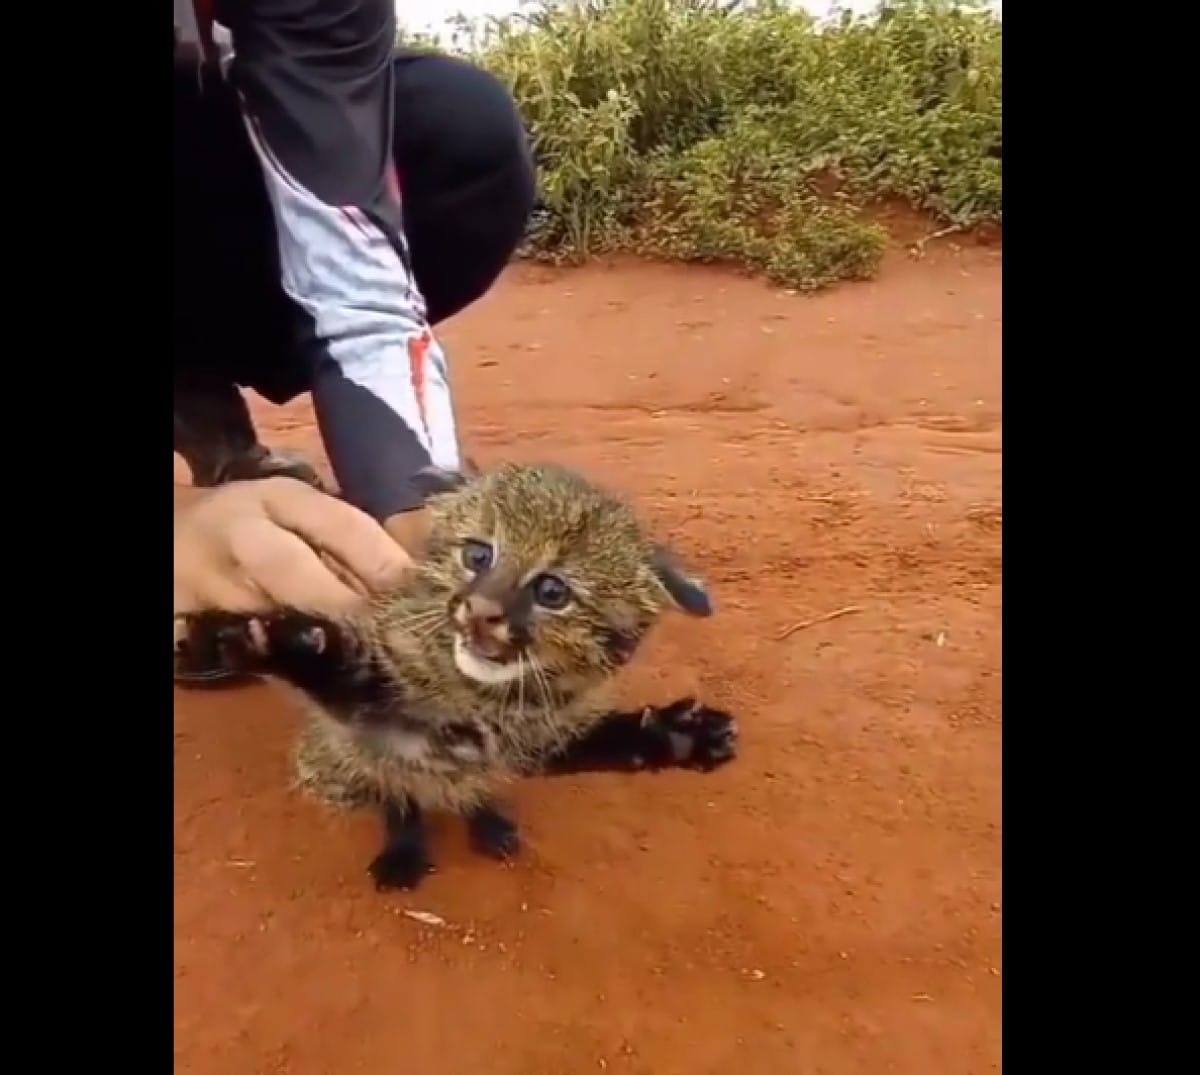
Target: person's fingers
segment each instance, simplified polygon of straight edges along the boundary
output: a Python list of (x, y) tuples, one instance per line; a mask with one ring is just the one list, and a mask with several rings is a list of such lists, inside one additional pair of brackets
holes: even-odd
[(319, 552), (320, 558), (327, 568), (333, 572), (338, 579), (361, 595), (366, 601), (371, 595), (371, 591), (368, 586), (333, 556), (324, 552)]
[(174, 592), (174, 612), (179, 615), (216, 608), (224, 611), (249, 613), (267, 611), (273, 606), (268, 596), (254, 586), (252, 580), (244, 576), (240, 577), (214, 565), (205, 565), (201, 571), (192, 573), (190, 578), (182, 582), (177, 580)]
[(361, 605), (362, 598), (337, 578), (321, 560), (316, 550), (295, 534), (281, 528), (267, 518), (244, 520), (233, 528), (229, 536), (230, 552), (242, 575), (272, 603), (317, 612), (335, 614)]
[(363, 512), (347, 503), (288, 479), (269, 479), (264, 481), (263, 502), (266, 512), (278, 525), (298, 534), (311, 545), (330, 555), (369, 589), (380, 590), (398, 583), (412, 566), (412, 560), (375, 521)]

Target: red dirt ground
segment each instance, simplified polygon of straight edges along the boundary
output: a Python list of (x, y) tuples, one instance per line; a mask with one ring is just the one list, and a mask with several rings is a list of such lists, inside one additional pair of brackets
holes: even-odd
[[(177, 694), (175, 717), (176, 1072), (200, 1075), (581, 1075), (601, 1071), (631, 1075), (966, 1075), (999, 1070), (1001, 987), (1001, 251), (939, 248), (918, 264), (898, 254), (877, 281), (803, 298), (718, 271), (637, 265), (557, 272), (522, 265), (443, 333), (455, 372), (464, 441), (480, 461), (544, 457), (575, 464), (630, 493), (712, 584), (719, 612), (712, 621), (669, 621), (625, 679), (626, 700), (643, 703), (693, 691), (740, 716), (742, 757), (719, 773), (597, 776), (524, 783), (515, 796), (529, 847), (512, 868), (472, 856), (457, 825), (437, 830), (438, 872), (413, 896), (376, 895), (364, 870), (379, 840), (374, 817), (334, 817), (288, 790), (293, 710), (271, 687)], [(257, 409), (265, 440), (315, 451), (316, 436), (308, 405)], [(776, 638), (792, 624), (851, 606), (860, 610)], [(438, 913), (448, 924), (431, 928), (401, 914), (404, 907)]]

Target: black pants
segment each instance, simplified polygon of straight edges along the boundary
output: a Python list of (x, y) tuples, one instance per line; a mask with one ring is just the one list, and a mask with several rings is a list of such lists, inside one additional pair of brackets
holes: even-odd
[[(279, 404), (309, 390), (311, 378), (293, 338), (296, 321), (282, 286), (272, 210), (260, 166), (243, 124), (233, 91), (217, 74), (206, 73), (201, 90), (195, 68), (176, 70), (174, 89), (174, 338), (176, 389), (242, 385)], [(471, 304), (489, 289), (519, 244), (534, 202), (535, 180), (527, 140), (509, 92), (491, 75), (464, 62), (436, 55), (401, 53), (395, 59), (394, 157), (401, 185), (404, 226), (413, 272), (433, 325)]]

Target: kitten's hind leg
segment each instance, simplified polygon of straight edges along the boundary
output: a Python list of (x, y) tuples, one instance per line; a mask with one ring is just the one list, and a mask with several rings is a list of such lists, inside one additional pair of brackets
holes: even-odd
[(521, 842), (517, 823), (493, 803), (485, 803), (471, 810), (467, 817), (468, 830), (472, 845), (477, 851), (490, 857), (503, 860), (515, 856), (520, 850)]
[(371, 863), (369, 869), (377, 889), (415, 889), (432, 869), (432, 864), (428, 856), (426, 830), (421, 811), (417, 803), (410, 799), (402, 805), (389, 800), (383, 804), (383, 812), (385, 831), (385, 843), (382, 850)]
[(649, 707), (640, 712), (614, 713), (605, 717), (585, 735), (569, 744), (548, 759), (542, 769), (549, 774), (597, 771), (635, 771), (644, 769), (683, 768), (710, 771), (732, 760), (736, 756), (737, 722), (727, 713), (702, 705), (690, 697), (662, 707)]

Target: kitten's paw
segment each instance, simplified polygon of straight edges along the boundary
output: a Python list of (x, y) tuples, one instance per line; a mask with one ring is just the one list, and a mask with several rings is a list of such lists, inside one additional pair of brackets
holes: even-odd
[(517, 823), (494, 808), (486, 807), (475, 810), (468, 818), (467, 823), (472, 846), (479, 852), (493, 858), (501, 860), (512, 858), (520, 852), (521, 842)]
[(317, 657), (326, 653), (334, 642), (331, 625), (312, 617), (298, 613), (286, 613), (261, 619), (263, 652), (268, 657)]
[(325, 652), (331, 641), (329, 626), (311, 617), (296, 613), (286, 613), (264, 616), (207, 611), (178, 618), (174, 624), (176, 677), (186, 680), (199, 680), (230, 673), (242, 673), (264, 670), (272, 658), (318, 657)]
[(370, 864), (369, 869), (377, 890), (412, 890), (417, 888), (427, 874), (433, 872), (433, 867), (423, 847), (411, 845), (402, 845), (385, 848)]
[(661, 737), (669, 749), (669, 764), (679, 767), (710, 771), (730, 761), (736, 756), (738, 732), (736, 721), (728, 713), (705, 706), (690, 697), (663, 707), (646, 710), (643, 717), (643, 726), (657, 737)]
[(174, 622), (174, 671), (176, 679), (189, 683), (198, 683), (251, 672), (261, 665), (266, 643), (266, 633), (260, 621), (252, 616), (214, 611), (208, 611), (178, 618)]

